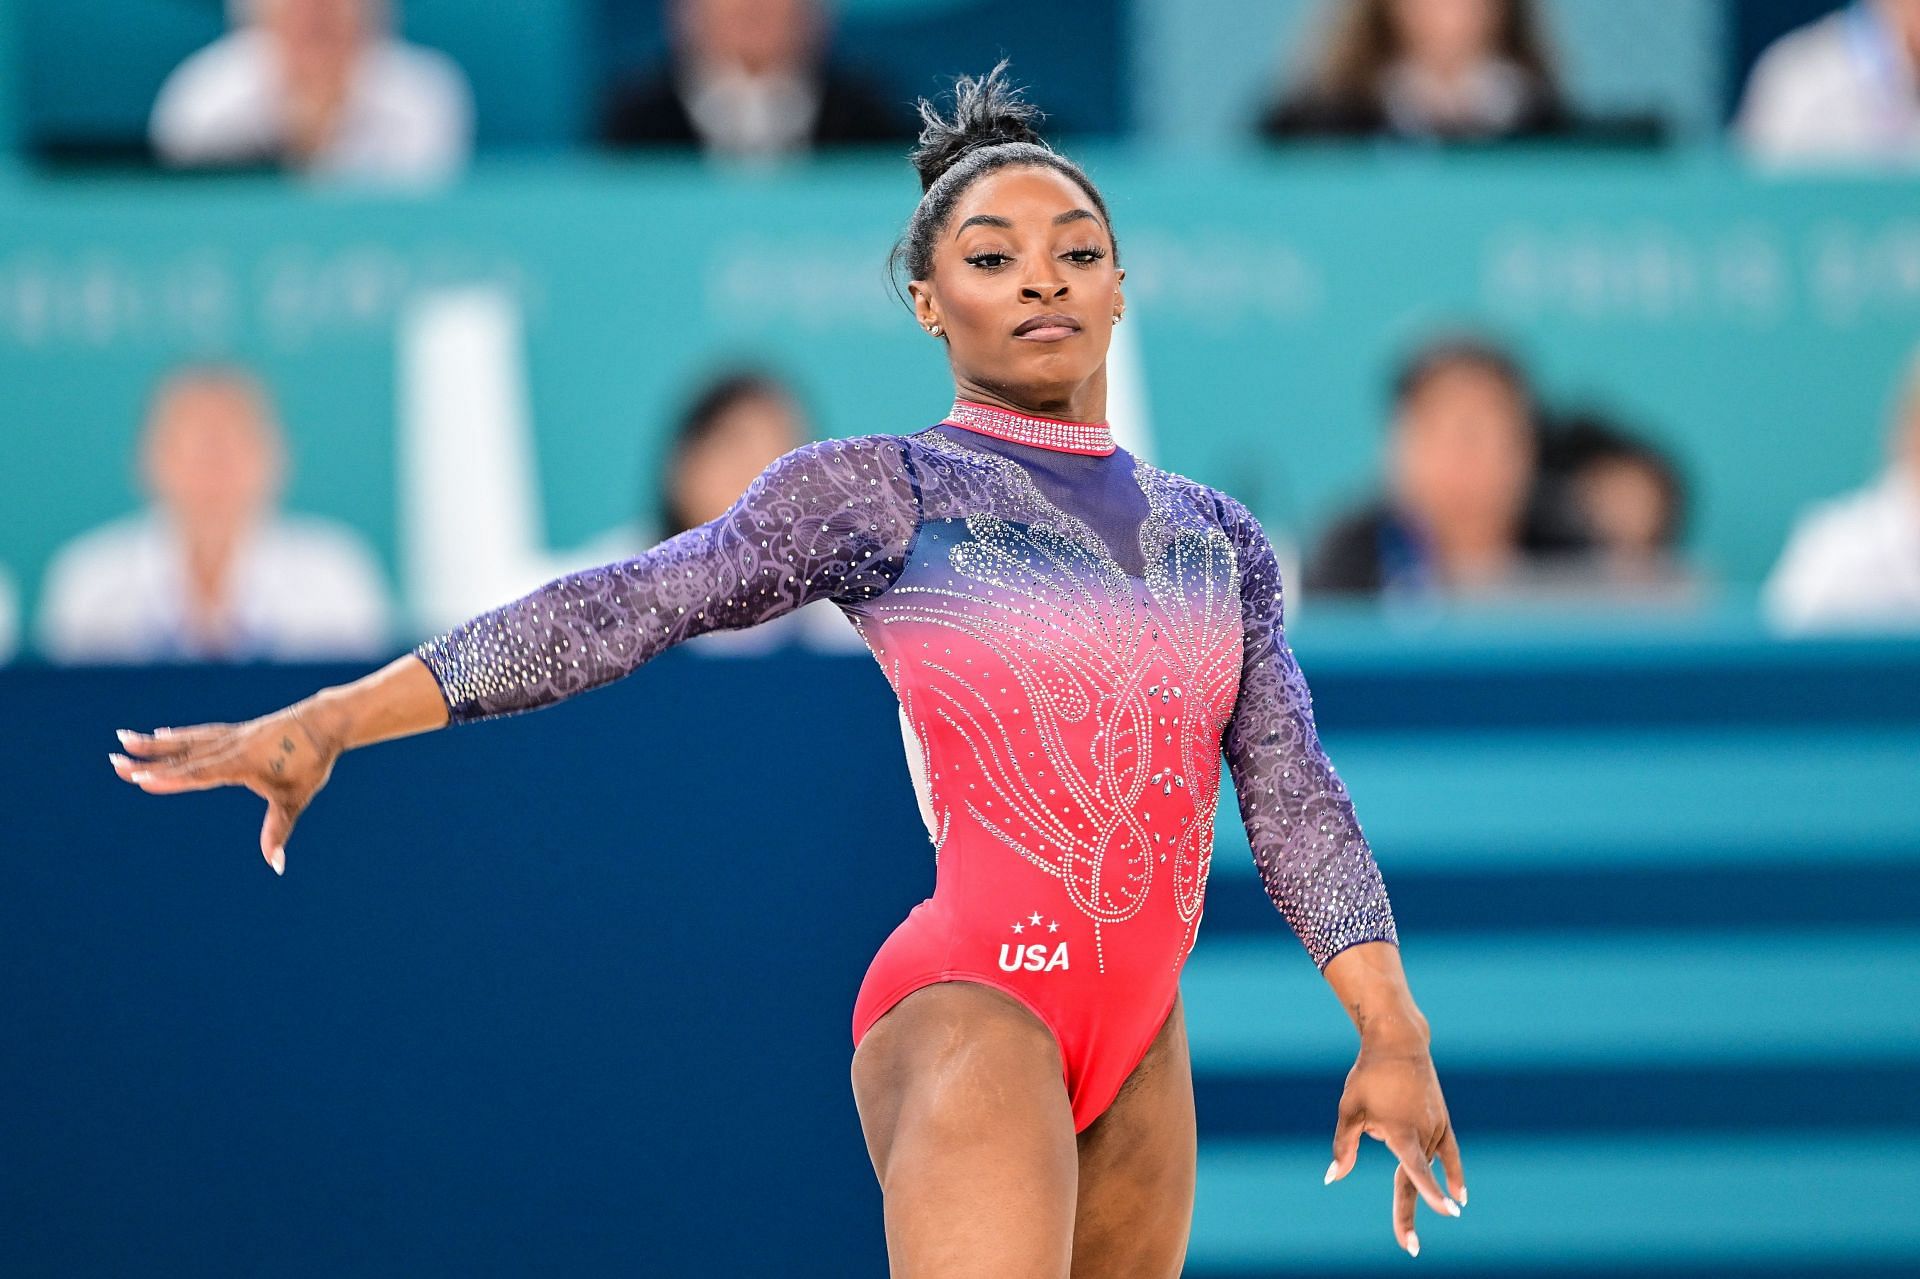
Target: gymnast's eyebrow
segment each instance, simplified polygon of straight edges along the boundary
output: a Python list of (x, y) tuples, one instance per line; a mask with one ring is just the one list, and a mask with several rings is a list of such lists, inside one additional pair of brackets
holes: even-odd
[(989, 214), (981, 214), (970, 217), (961, 223), (955, 230), (954, 234), (956, 238), (967, 228), (974, 225), (984, 225), (1007, 229), (1011, 229), (1013, 224), (1010, 220), (1002, 216)]
[[(1010, 220), (1002, 216), (990, 214), (981, 214), (970, 217), (959, 224), (954, 233), (956, 238), (967, 228), (974, 225), (985, 225), (1011, 230), (1013, 224)], [(1078, 220), (1089, 220), (1098, 221), (1097, 216), (1085, 208), (1074, 208), (1053, 217), (1053, 224), (1057, 226)]]

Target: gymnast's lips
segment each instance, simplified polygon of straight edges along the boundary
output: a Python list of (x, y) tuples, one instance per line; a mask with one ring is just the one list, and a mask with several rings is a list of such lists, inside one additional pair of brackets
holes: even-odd
[(1073, 336), (1081, 331), (1080, 323), (1071, 317), (1060, 313), (1049, 313), (1027, 318), (1013, 332), (1013, 337), (1036, 341), (1052, 342)]

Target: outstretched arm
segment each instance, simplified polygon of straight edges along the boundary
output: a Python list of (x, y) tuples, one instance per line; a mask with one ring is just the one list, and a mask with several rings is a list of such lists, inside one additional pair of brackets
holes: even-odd
[(1285, 637), (1279, 570), (1270, 543), (1246, 507), (1226, 498), (1220, 507), (1226, 532), (1236, 548), (1241, 578), (1243, 649), (1240, 691), (1223, 742), (1253, 854), (1266, 890), (1340, 999), (1360, 1034), (1361, 1048), (1341, 1101), (1328, 1182), (1344, 1177), (1354, 1165), (1362, 1132), (1384, 1141), (1401, 1162), (1395, 1176), (1394, 1231), (1401, 1246), (1417, 1256), (1419, 1244), (1413, 1229), (1416, 1194), (1436, 1211), (1458, 1216), (1458, 1205), (1441, 1190), (1429, 1167), (1434, 1156), (1442, 1158), (1451, 1188), (1462, 1201), (1466, 1195), (1459, 1155), (1428, 1049), (1428, 1026), (1412, 999), (1400, 962), (1397, 932), (1385, 887), (1346, 790), (1320, 744), (1307, 685)]
[(917, 505), (899, 445), (885, 436), (804, 446), (773, 462), (727, 512), (628, 561), (567, 575), (424, 643), (378, 672), (248, 722), (119, 735), (128, 754), (110, 756), (118, 775), (154, 794), (241, 784), (269, 801), (260, 839), (262, 856), (277, 873), (283, 872), (285, 840), (343, 752), (372, 742), (541, 707), (618, 678), (673, 644), (706, 631), (755, 625), (822, 597), (853, 604), (883, 592), (898, 574), (915, 527)]
[(709, 631), (753, 626), (823, 597), (853, 604), (883, 592), (898, 575), (915, 526), (916, 503), (900, 445), (884, 436), (803, 446), (772, 463), (726, 513), (660, 544), (635, 559), (567, 575), (422, 644), (415, 651), (442, 685), (453, 723), (466, 723), (541, 707), (621, 677), (673, 644)]

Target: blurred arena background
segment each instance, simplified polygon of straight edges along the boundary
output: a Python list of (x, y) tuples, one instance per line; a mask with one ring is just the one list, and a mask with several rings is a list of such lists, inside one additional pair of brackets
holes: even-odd
[[(156, 802), (111, 777), (112, 729), (247, 717), (337, 681), (556, 573), (628, 554), (724, 505), (768, 458), (806, 438), (918, 429), (949, 406), (946, 364), (888, 291), (885, 255), (914, 204), (910, 101), (1005, 55), (1113, 204), (1131, 306), (1114, 355), (1116, 427), (1137, 452), (1242, 497), (1291, 552), (1290, 631), (1388, 883), (1475, 1193), (1409, 1264), (1389, 1231), (1390, 1160), (1369, 1141), (1355, 1178), (1321, 1186), (1352, 1030), (1258, 886), (1233, 804), (1222, 804), (1207, 921), (1185, 977), (1202, 1145), (1190, 1276), (1367, 1275), (1405, 1266), (1473, 1275), (1889, 1276), (1920, 1273), (1920, 4), (1912, 0), (1386, 0), (1397, 48), (1356, 53), (1339, 34), (1361, 0), (769, 0), (96, 0), (5, 0), (0, 23), (0, 1274), (585, 1274), (881, 1276), (880, 1208), (846, 1080), (852, 998), (873, 950), (933, 881), (884, 683), (833, 616), (689, 644), (615, 687), (538, 714), (351, 757), (293, 839), (285, 882), (257, 864), (258, 800), (224, 792)], [(1531, 40), (1461, 48), (1475, 13), (1532, 19)]]

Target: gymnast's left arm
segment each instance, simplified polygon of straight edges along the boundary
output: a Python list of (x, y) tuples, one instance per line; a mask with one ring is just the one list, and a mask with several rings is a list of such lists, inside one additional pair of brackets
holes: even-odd
[(429, 640), (377, 671), (252, 720), (119, 734), (126, 752), (109, 755), (118, 776), (152, 794), (242, 785), (269, 801), (260, 836), (261, 854), (277, 874), (284, 870), (284, 848), (296, 822), (329, 778), (336, 761), (348, 750), (394, 738), (538, 709), (621, 678), (672, 645), (708, 631), (756, 625), (821, 598), (851, 609), (884, 591), (899, 573), (917, 521), (917, 497), (897, 437), (873, 436), (806, 445), (775, 460), (726, 513), (626, 561), (566, 575)]
[(439, 682), (455, 725), (535, 710), (622, 677), (672, 645), (706, 632), (757, 625), (822, 597), (852, 604), (883, 592), (897, 575), (916, 523), (917, 504), (899, 440), (881, 435), (803, 445), (773, 462), (723, 515), (665, 541), (633, 559), (567, 575), (421, 644), (413, 651)]
[[(1387, 891), (1347, 792), (1320, 745), (1308, 687), (1284, 635), (1280, 577), (1272, 547), (1252, 514), (1233, 499), (1221, 498), (1221, 516), (1239, 563), (1243, 634), (1240, 692), (1223, 743), (1255, 861), (1266, 890), (1330, 984), (1359, 1032), (1360, 1048), (1340, 1103), (1327, 1182), (1344, 1177), (1354, 1165), (1362, 1132), (1383, 1141), (1397, 1158), (1393, 1219), (1396, 1242), (1417, 1256), (1413, 1202), (1420, 1196), (1435, 1211), (1456, 1217), (1467, 1196), (1458, 1148), (1428, 1048), (1430, 1031), (1407, 986)], [(1453, 1198), (1442, 1191), (1429, 1166), (1436, 1155), (1442, 1162)]]

